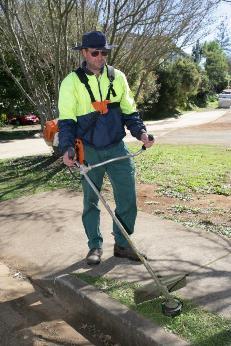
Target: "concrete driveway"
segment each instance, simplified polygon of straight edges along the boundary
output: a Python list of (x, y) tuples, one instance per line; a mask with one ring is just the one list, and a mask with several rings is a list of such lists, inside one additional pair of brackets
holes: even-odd
[[(145, 122), (148, 132), (154, 134), (157, 141), (157, 143), (166, 143), (173, 144), (175, 143), (180, 144), (182, 140), (182, 144), (191, 144), (190, 140), (188, 140), (188, 133), (191, 133), (195, 126), (199, 127), (203, 126), (205, 127), (209, 124), (218, 121), (223, 118), (226, 114), (231, 113), (224, 109), (218, 109), (220, 110), (215, 110), (200, 112), (189, 112), (184, 114), (178, 118), (169, 118), (165, 120), (153, 121), (147, 121)], [(126, 138), (127, 142), (135, 140), (129, 133)], [(198, 139), (198, 145), (200, 141), (201, 134), (198, 134), (196, 142)], [(178, 133), (181, 133), (181, 140), (177, 141), (178, 137)], [(205, 140), (204, 136), (202, 136), (202, 140)]]
[(159, 138), (157, 133), (157, 139), (158, 143), (173, 144), (193, 144), (222, 145), (227, 147), (231, 147), (231, 111), (228, 111), (222, 116), (210, 122), (205, 123), (198, 125), (175, 129), (170, 131), (166, 135), (160, 134)]

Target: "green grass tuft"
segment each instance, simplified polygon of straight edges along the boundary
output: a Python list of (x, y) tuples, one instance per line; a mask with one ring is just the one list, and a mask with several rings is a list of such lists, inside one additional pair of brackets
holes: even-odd
[(76, 274), (79, 278), (105, 292), (112, 298), (116, 300), (149, 319), (155, 322), (167, 330), (177, 335), (190, 342), (191, 345), (196, 346), (231, 346), (231, 321), (215, 314), (204, 310), (198, 306), (187, 300), (183, 300), (183, 311), (181, 315), (173, 318), (162, 315), (161, 304), (163, 302), (163, 298), (158, 298), (154, 300), (137, 305), (134, 303), (134, 290), (140, 286), (136, 283), (124, 282), (101, 277), (92, 277), (82, 273), (80, 274)]

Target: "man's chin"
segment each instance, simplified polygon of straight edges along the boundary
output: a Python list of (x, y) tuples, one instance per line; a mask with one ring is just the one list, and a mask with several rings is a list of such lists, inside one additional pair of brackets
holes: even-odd
[(105, 63), (101, 64), (97, 67), (101, 70), (104, 66), (105, 64)]
[(104, 68), (105, 64), (106, 63), (101, 63), (103, 64), (92, 65), (88, 65), (89, 70), (96, 70), (100, 71)]

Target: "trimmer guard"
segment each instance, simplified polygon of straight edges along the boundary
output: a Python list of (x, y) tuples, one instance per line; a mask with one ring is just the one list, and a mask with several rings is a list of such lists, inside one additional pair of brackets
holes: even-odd
[[(134, 299), (136, 304), (139, 304), (156, 298), (162, 295), (160, 289), (156, 286), (154, 281), (151, 282), (143, 286), (136, 289), (134, 293)], [(166, 286), (167, 289), (170, 293), (186, 286), (186, 275), (180, 274), (176, 275), (171, 275), (159, 277), (159, 279), (164, 286)]]

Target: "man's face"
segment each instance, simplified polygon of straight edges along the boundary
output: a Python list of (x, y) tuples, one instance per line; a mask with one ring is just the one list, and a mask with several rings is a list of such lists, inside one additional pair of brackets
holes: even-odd
[(106, 62), (107, 55), (106, 57), (107, 51), (95, 50), (97, 49), (91, 48), (87, 48), (89, 49), (84, 49), (83, 48), (82, 53), (86, 61), (87, 65), (90, 70), (95, 70), (100, 71)]

